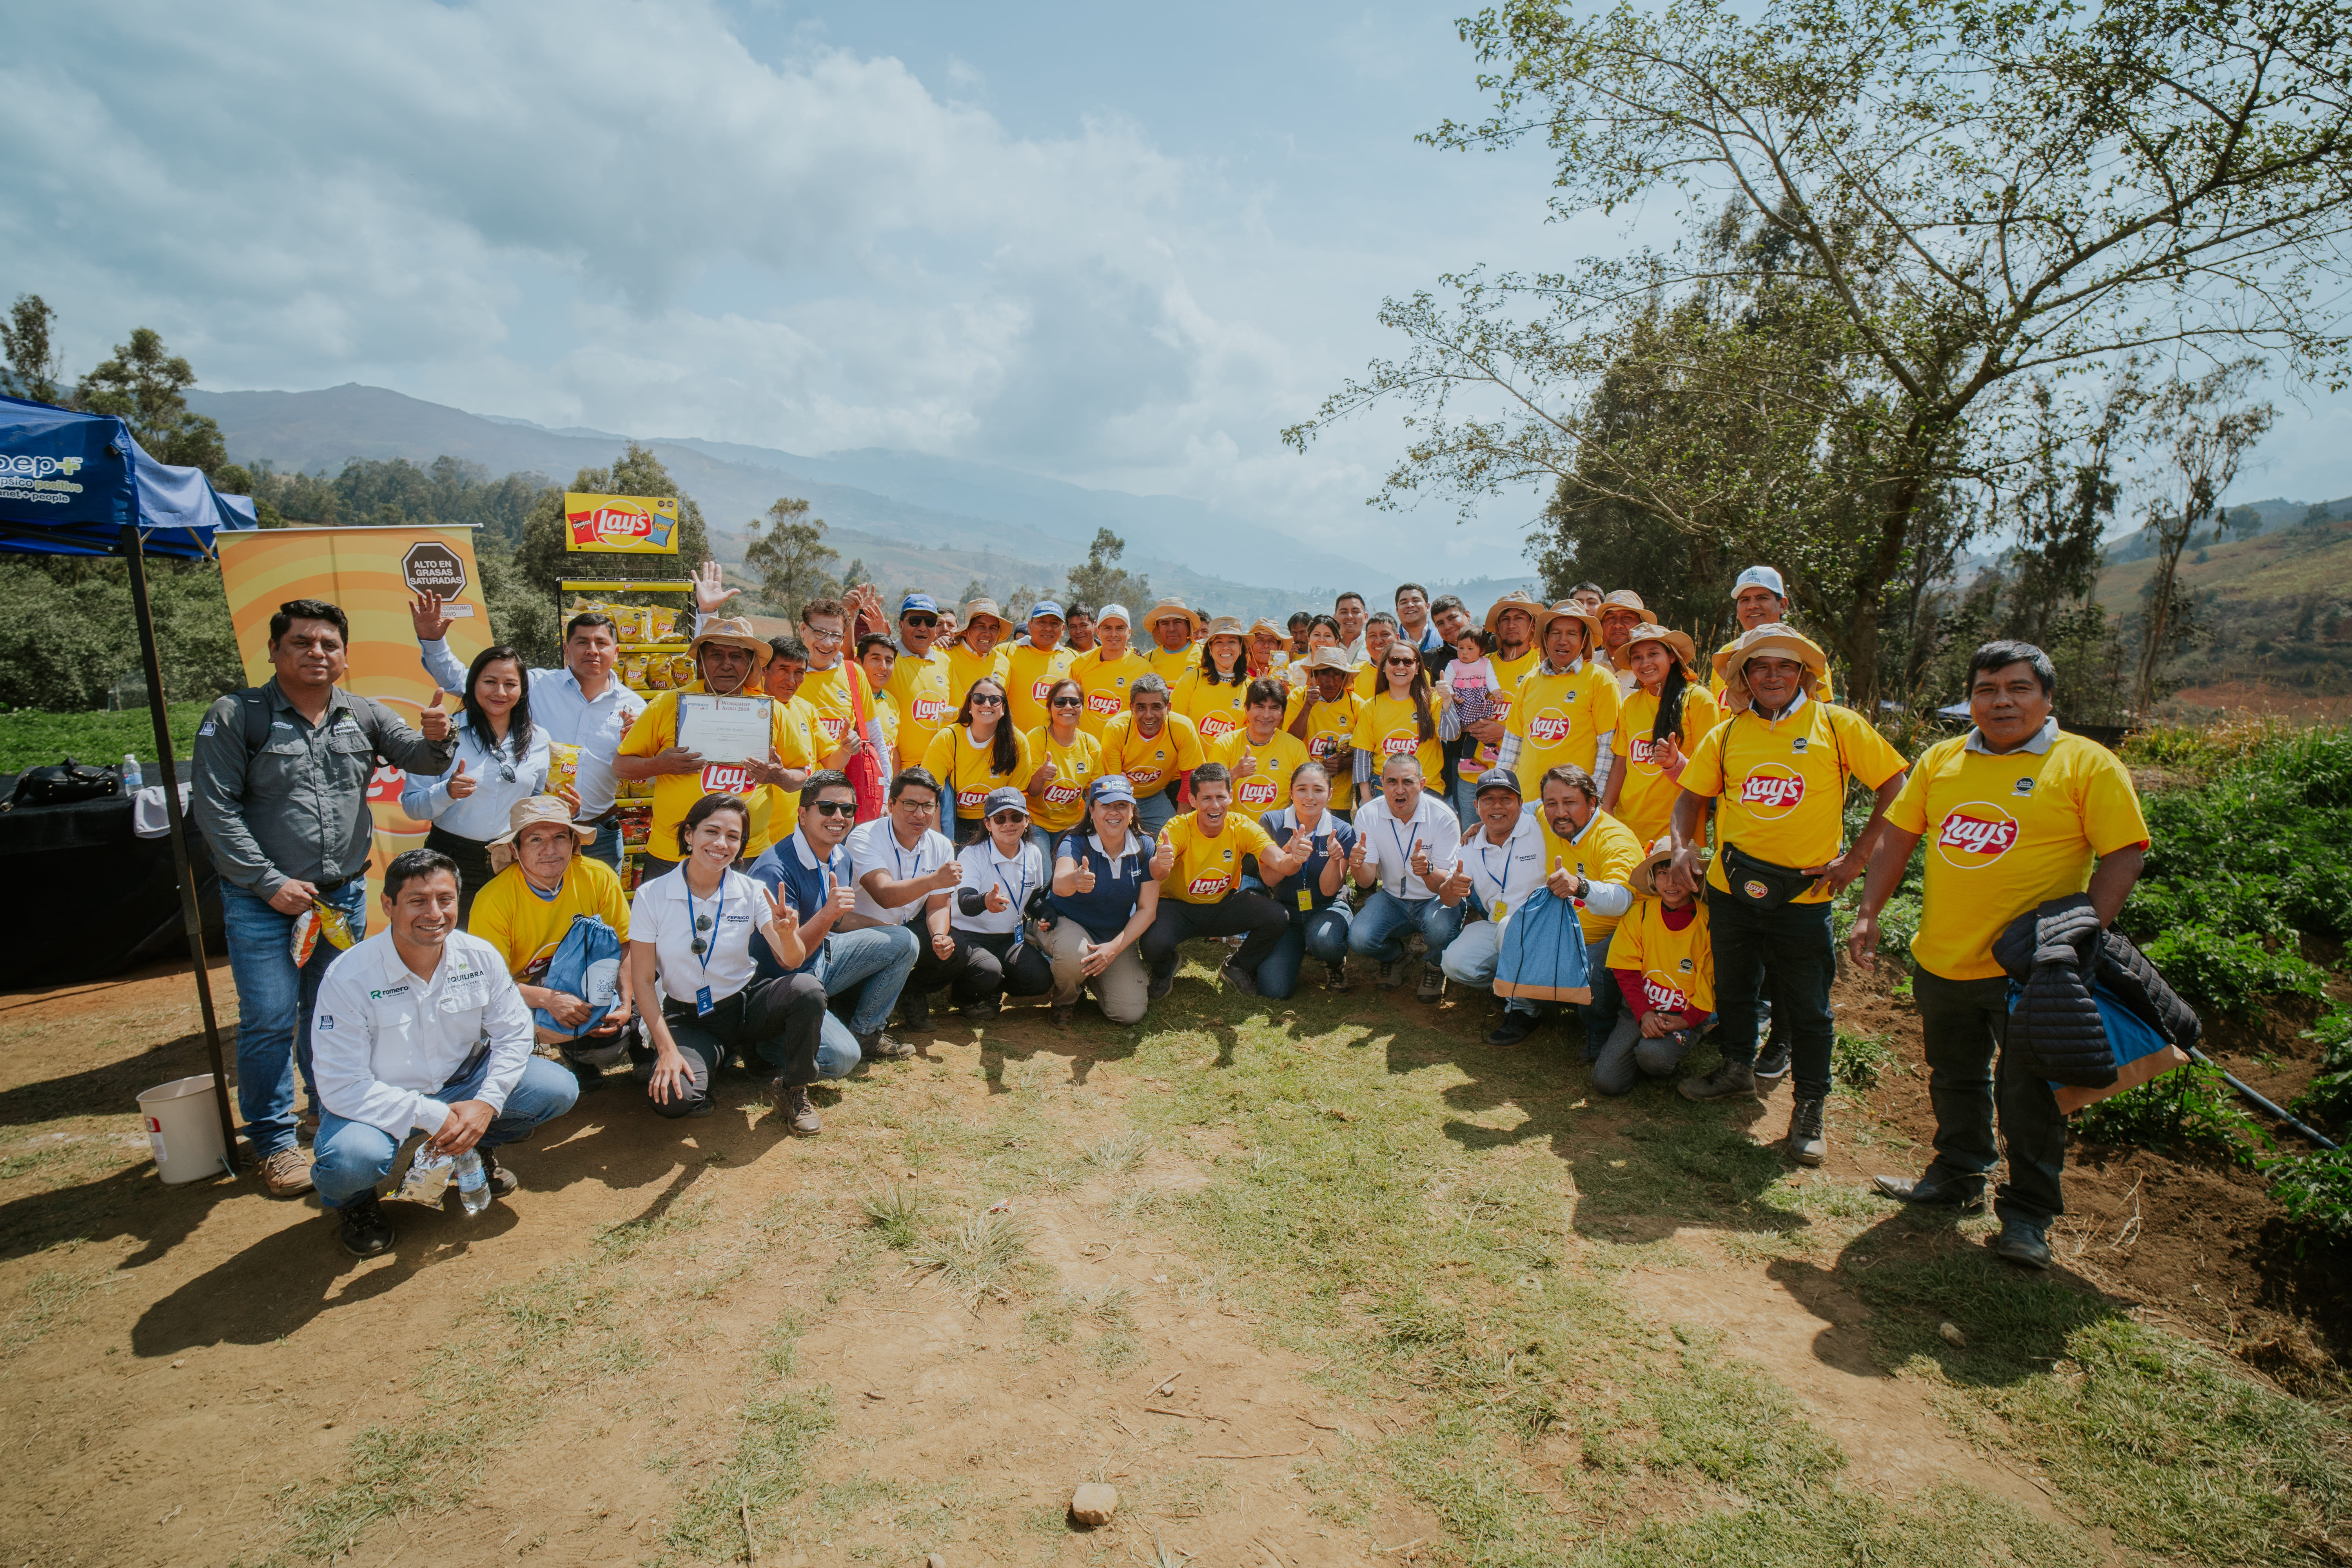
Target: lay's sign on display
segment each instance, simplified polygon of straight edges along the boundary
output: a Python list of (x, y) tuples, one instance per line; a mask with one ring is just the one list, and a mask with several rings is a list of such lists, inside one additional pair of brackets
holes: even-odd
[(678, 551), (678, 503), (676, 498), (614, 496), (566, 492), (564, 499), (567, 552), (614, 553), (676, 554)]

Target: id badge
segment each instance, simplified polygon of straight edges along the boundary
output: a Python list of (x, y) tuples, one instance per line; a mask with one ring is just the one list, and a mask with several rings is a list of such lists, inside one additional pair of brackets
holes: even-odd
[(1302, 887), (1297, 893), (1298, 908), (1303, 911), (1313, 912), (1313, 897), (1310, 889)]
[(698, 1016), (706, 1016), (715, 1011), (715, 1003), (712, 997), (710, 989), (707, 984), (698, 989), (696, 999)]
[(1490, 906), (1489, 913), (1491, 921), (1499, 923), (1506, 918), (1507, 911), (1507, 905), (1499, 900)]

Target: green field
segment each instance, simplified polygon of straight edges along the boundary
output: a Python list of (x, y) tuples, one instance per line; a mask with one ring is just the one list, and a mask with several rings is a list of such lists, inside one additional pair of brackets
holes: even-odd
[[(126, 752), (134, 753), (151, 766), (155, 757), (152, 717), (144, 708), (131, 710), (63, 713), (20, 710), (0, 713), (0, 773), (16, 773), (33, 766), (55, 763), (68, 756), (89, 765), (118, 763)], [(197, 725), (211, 704), (207, 701), (186, 701), (169, 705), (175, 756), (188, 758)]]

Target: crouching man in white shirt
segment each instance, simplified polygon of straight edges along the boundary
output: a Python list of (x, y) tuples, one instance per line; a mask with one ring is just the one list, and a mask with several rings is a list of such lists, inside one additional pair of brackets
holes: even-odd
[(494, 946), (457, 930), (458, 874), (448, 856), (418, 848), (394, 858), (385, 871), (383, 900), (390, 929), (355, 944), (333, 962), (321, 983), (313, 1024), (315, 1072), (323, 1110), (314, 1142), (313, 1180), (324, 1206), (341, 1221), (341, 1243), (354, 1256), (370, 1258), (389, 1249), (396, 1239), (375, 1191), (411, 1133), (423, 1132), (433, 1153), (478, 1152), (494, 1195), (510, 1194), (518, 1183), (495, 1159), (494, 1151), (572, 1109), (579, 1091), (572, 1073), (533, 1054), (533, 1019)]

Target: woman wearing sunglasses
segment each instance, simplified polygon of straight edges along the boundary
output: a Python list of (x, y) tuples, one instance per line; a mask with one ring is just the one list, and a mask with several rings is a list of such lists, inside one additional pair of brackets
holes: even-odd
[(1355, 780), (1361, 794), (1370, 798), (1389, 756), (1410, 752), (1419, 760), (1423, 779), (1444, 779), (1444, 742), (1455, 739), (1459, 729), (1443, 688), (1433, 693), (1423, 660), (1411, 644), (1392, 639), (1382, 652), (1377, 669), (1378, 679), (1360, 710), (1352, 740)]
[(1038, 770), (1027, 736), (1021, 735), (1010, 719), (1004, 682), (993, 675), (977, 677), (964, 696), (955, 721), (934, 736), (922, 764), (944, 787), (955, 801), (955, 842), (961, 847), (982, 839), (983, 806), (992, 791), (1010, 785), (1018, 794)]
[(1004, 999), (1045, 994), (1054, 987), (1051, 959), (1030, 936), (1031, 902), (1048, 890), (1046, 856), (1030, 837), (1031, 821), (1026, 799), (1019, 789), (1003, 785), (985, 797), (984, 836), (959, 851), (962, 880), (953, 898), (950, 934), (957, 950), (967, 956), (966, 967), (950, 986), (950, 996), (967, 1020), (993, 1017)]
[(1032, 837), (1049, 857), (1061, 836), (1078, 826), (1087, 814), (1087, 785), (1104, 773), (1100, 741), (1082, 728), (1087, 696), (1076, 679), (1066, 676), (1055, 681), (1045, 699), (1048, 721), (1027, 736), (1031, 752), (1037, 765), (1024, 784), (1033, 813)]
[(463, 698), (463, 721), (452, 731), (455, 747), (450, 769), (436, 777), (407, 773), (400, 795), (401, 809), (413, 819), (431, 823), (424, 847), (449, 856), (459, 871), (459, 921), (467, 920), (476, 895), (492, 877), (488, 842), (506, 834), (512, 806), (536, 795), (552, 793), (563, 795), (570, 809), (578, 810), (577, 795), (548, 789), (549, 737), (531, 723), (522, 658), (515, 648), (495, 645), (478, 655), (468, 668)]
[(642, 1011), (655, 1058), (647, 1091), (656, 1113), (670, 1119), (712, 1114), (711, 1080), (718, 1067), (735, 1052), (772, 1070), (795, 1131), (817, 1131), (806, 1088), (814, 1081), (826, 993), (811, 971), (755, 979), (754, 932), (784, 968), (798, 969), (809, 956), (790, 903), (780, 907), (760, 884), (733, 867), (749, 826), (749, 805), (740, 795), (710, 793), (690, 806), (677, 831), (681, 858), (676, 868), (643, 883), (631, 908), (629, 960), (635, 995), (662, 1002)]

